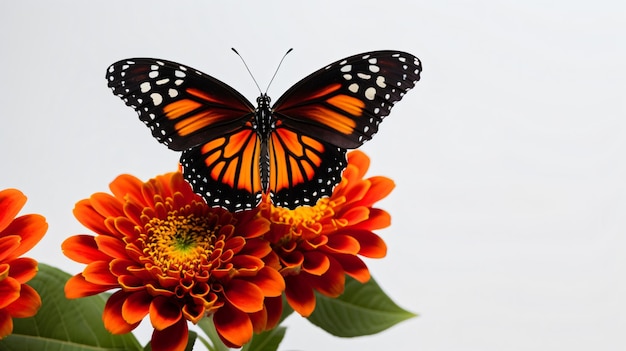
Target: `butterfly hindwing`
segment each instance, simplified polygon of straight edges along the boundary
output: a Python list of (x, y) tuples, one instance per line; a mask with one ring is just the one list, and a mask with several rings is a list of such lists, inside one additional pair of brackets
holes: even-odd
[(106, 77), (109, 88), (128, 105), (136, 110), (141, 120), (151, 129), (153, 136), (173, 150), (182, 151), (238, 129), (247, 121), (253, 119), (254, 107), (245, 97), (224, 83), (195, 69), (170, 61), (147, 58), (134, 58), (118, 61), (109, 67)]
[(389, 114), (393, 105), (403, 97), (405, 93), (415, 86), (416, 82), (420, 79), (421, 63), (418, 58), (408, 53), (396, 51), (375, 51), (352, 56), (335, 62), (315, 72), (298, 82), (277, 100), (273, 108), (275, 114), (285, 125), (298, 132), (314, 136), (324, 141), (343, 148), (357, 148), (376, 133), (383, 118)]
[(269, 188), (272, 201), (275, 205), (292, 208), (302, 205), (313, 205), (322, 197), (331, 195), (333, 187), (341, 180), (341, 175), (347, 164), (346, 157), (346, 149), (341, 148), (291, 130), (282, 126), (280, 120), (269, 141)]
[(235, 132), (226, 134), (197, 147), (184, 151), (181, 157), (181, 164), (183, 168), (184, 177), (190, 182), (195, 192), (203, 196), (210, 206), (220, 206), (233, 211), (237, 211), (254, 208), (260, 201), (263, 193), (260, 181), (259, 161), (261, 148), (258, 136), (249, 122), (244, 127)]

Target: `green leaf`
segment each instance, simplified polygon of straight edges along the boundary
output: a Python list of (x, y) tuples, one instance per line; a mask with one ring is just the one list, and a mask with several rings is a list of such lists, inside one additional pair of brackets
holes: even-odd
[(250, 342), (243, 347), (241, 351), (276, 351), (280, 343), (283, 339), (285, 335), (286, 331), (286, 327), (275, 327), (275, 328), (261, 333), (259, 334), (255, 334), (251, 342)]
[(64, 351), (88, 351), (133, 350), (143, 350), (133, 334), (117, 335), (112, 335), (103, 327), (102, 314), (106, 299), (101, 295), (69, 300), (65, 298), (64, 286), (70, 275), (53, 267), (40, 263), (38, 274), (28, 284), (38, 292), (42, 300), (42, 306), (35, 317), (20, 319), (14, 319), (14, 328), (12, 334), (0, 341), (0, 351), (37, 351), (41, 350)]
[(384, 330), (404, 320), (415, 317), (416, 315), (401, 308), (392, 301), (382, 290), (372, 277), (367, 284), (362, 284), (350, 277), (346, 277), (345, 291), (339, 298), (330, 298), (316, 293), (316, 308), (308, 320), (333, 335), (341, 337), (351, 337), (375, 334)]

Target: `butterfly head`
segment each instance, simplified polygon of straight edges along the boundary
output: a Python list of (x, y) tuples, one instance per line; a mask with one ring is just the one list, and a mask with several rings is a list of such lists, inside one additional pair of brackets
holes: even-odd
[(271, 100), (271, 98), (266, 94), (268, 93), (262, 93), (257, 99), (257, 103), (259, 107), (260, 108), (264, 108), (262, 107), (269, 108)]

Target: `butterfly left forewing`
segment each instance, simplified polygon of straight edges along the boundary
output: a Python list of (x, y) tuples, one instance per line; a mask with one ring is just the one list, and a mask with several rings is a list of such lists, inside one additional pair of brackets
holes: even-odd
[(211, 139), (236, 130), (253, 117), (254, 108), (248, 100), (228, 85), (210, 76), (192, 68), (172, 61), (148, 58), (135, 58), (118, 61), (109, 67), (106, 76), (109, 88), (129, 106), (136, 110), (140, 118), (151, 130), (154, 137), (171, 149), (181, 151), (203, 143)]

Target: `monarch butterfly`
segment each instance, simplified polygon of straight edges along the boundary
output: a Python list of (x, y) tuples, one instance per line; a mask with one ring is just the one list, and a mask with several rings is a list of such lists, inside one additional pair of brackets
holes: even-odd
[(259, 204), (264, 193), (268, 193), (274, 205), (292, 209), (302, 205), (314, 205), (319, 198), (330, 195), (346, 166), (346, 149), (357, 148), (375, 134), (382, 119), (389, 114), (392, 107), (420, 79), (421, 63), (418, 58), (408, 53), (397, 51), (374, 51), (348, 57), (330, 64), (304, 78), (289, 89), (270, 108), (270, 97), (264, 92), (258, 98), (256, 108), (241, 94), (226, 84), (193, 68), (174, 62), (150, 58), (125, 59), (110, 65), (106, 74), (108, 85), (127, 105), (135, 109), (141, 119), (151, 130), (154, 137), (172, 150), (183, 151), (180, 161), (185, 177), (196, 193), (202, 195), (211, 206), (220, 206), (232, 211), (251, 209)]

